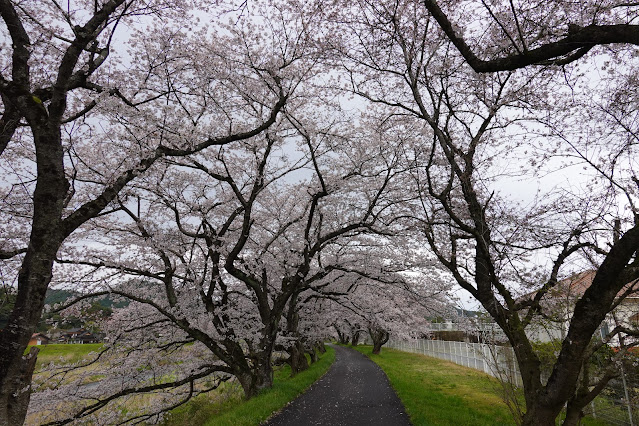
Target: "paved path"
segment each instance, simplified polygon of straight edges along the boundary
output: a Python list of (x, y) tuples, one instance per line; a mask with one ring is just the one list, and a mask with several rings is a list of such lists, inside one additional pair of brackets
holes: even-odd
[(352, 349), (333, 345), (336, 352), (336, 360), (327, 373), (304, 393), (265, 424), (269, 426), (302, 426), (311, 425), (356, 426), (360, 425), (375, 426), (409, 426), (410, 422), (402, 404), (391, 387), (386, 375), (376, 364), (360, 353)]

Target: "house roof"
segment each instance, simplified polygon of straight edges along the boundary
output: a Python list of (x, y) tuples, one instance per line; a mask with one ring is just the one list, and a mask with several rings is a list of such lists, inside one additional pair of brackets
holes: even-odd
[(31, 339), (38, 337), (42, 337), (46, 339), (49, 339), (49, 337), (42, 333), (33, 333), (31, 337)]
[(559, 282), (557, 287), (558, 291), (565, 292), (571, 295), (579, 296), (583, 295), (592, 283), (596, 274), (595, 270), (582, 271), (584, 272), (577, 273)]
[[(597, 272), (596, 270), (587, 270), (575, 274), (563, 280), (562, 279), (551, 293), (555, 296), (571, 296), (578, 297), (582, 296), (592, 283)], [(625, 285), (617, 294), (618, 297), (622, 297), (629, 291), (631, 292), (624, 297), (629, 298), (639, 298), (639, 280), (633, 280)]]
[[(597, 272), (596, 270), (588, 270), (573, 274), (573, 275), (558, 282), (556, 286), (549, 291), (544, 297), (545, 299), (572, 298), (578, 298), (582, 296), (592, 283)], [(618, 292), (617, 296), (621, 297), (630, 290), (631, 292), (624, 297), (627, 299), (639, 299), (639, 279), (631, 281), (627, 284)], [(537, 292), (533, 291), (518, 298), (520, 300), (533, 299)]]

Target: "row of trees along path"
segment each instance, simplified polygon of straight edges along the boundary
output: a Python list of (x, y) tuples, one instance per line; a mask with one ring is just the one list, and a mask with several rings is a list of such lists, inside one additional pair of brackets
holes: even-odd
[(336, 360), (326, 375), (316, 382), (309, 390), (286, 407), (278, 414), (265, 424), (269, 426), (308, 425), (371, 425), (400, 426), (410, 425), (409, 419), (402, 404), (392, 388), (385, 374), (376, 364), (360, 353), (350, 348), (335, 346)]

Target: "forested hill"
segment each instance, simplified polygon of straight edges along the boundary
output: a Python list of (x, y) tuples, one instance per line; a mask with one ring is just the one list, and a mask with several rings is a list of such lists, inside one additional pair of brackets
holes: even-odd
[[(107, 296), (95, 300), (88, 309), (88, 314), (94, 314), (98, 311), (107, 316), (111, 314), (113, 308), (119, 308), (128, 305), (128, 301), (114, 300), (114, 297)], [(66, 289), (48, 289), (45, 298), (45, 304), (53, 307), (59, 304), (68, 302), (81, 295), (81, 293), (77, 291)], [(14, 304), (16, 295), (15, 289), (9, 288), (5, 288), (0, 295), (0, 329), (4, 328)], [(48, 328), (45, 321), (57, 315), (45, 312), (42, 317), (37, 331), (46, 331)], [(82, 319), (71, 319), (69, 324), (81, 326)]]
[[(55, 306), (57, 304), (64, 303), (70, 301), (74, 298), (80, 296), (81, 292), (65, 289), (48, 289), (45, 298), (45, 305)], [(110, 309), (123, 307), (128, 305), (129, 301), (115, 300), (110, 296), (104, 296), (106, 297), (96, 298), (94, 304), (100, 307)]]

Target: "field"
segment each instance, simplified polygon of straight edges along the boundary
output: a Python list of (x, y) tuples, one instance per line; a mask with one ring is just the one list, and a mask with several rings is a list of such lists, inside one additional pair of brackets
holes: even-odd
[(102, 345), (99, 342), (94, 344), (51, 344), (38, 346), (40, 349), (38, 356), (36, 367), (36, 372), (44, 365), (54, 362), (72, 363), (77, 362), (87, 357), (89, 353), (99, 351)]
[[(220, 388), (197, 397), (166, 415), (163, 424), (171, 426), (226, 425), (258, 425), (298, 396), (327, 371), (335, 358), (335, 352), (331, 347), (327, 347), (327, 352), (321, 356), (319, 361), (311, 365), (309, 369), (291, 378), (289, 365), (277, 367), (274, 376), (274, 386), (249, 401), (244, 400), (240, 386), (233, 381), (222, 384)], [(76, 363), (88, 357), (91, 352), (97, 352), (102, 348), (100, 344), (75, 345), (71, 344), (53, 344), (41, 346), (33, 382), (42, 384), (41, 390), (49, 387), (48, 383), (59, 382), (61, 375), (55, 380), (51, 380), (51, 372), (41, 370), (50, 364), (65, 365)], [(26, 424), (42, 424), (55, 419), (56, 412), (65, 411), (69, 404), (61, 403), (61, 405), (48, 407), (45, 411), (38, 412), (31, 410)], [(100, 365), (92, 365), (62, 375), (64, 382), (83, 376), (83, 383), (99, 382), (103, 376), (93, 373), (93, 369), (100, 369)], [(123, 414), (132, 409), (138, 409), (151, 404), (155, 395), (141, 395), (123, 400), (117, 407)]]

